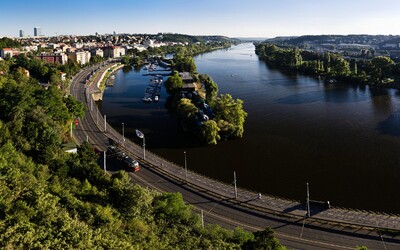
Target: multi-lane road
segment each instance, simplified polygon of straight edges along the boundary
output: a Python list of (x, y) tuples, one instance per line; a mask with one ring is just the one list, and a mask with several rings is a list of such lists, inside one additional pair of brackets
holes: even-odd
[[(286, 207), (292, 207), (288, 213), (279, 213), (262, 207), (263, 202), (274, 202), (273, 198), (269, 200), (263, 196), (260, 200), (256, 194), (242, 190), (236, 199), (233, 189), (228, 185), (217, 182), (177, 167), (150, 152), (146, 152), (146, 158), (143, 160), (143, 148), (127, 139), (123, 144), (123, 150), (132, 157), (139, 160), (141, 167), (140, 172), (130, 173), (133, 182), (162, 192), (181, 192), (186, 203), (192, 205), (197, 212), (202, 211), (205, 223), (215, 223), (228, 228), (240, 227), (252, 231), (261, 230), (268, 226), (275, 230), (277, 238), (286, 246), (297, 249), (352, 249), (356, 246), (366, 246), (372, 249), (400, 249), (400, 239), (394, 236), (382, 235), (381, 231), (364, 226), (354, 225), (340, 221), (328, 221), (316, 219), (317, 215), (308, 218), (296, 212), (305, 211), (299, 204), (291, 201), (284, 202)], [(71, 85), (71, 94), (84, 103), (86, 108), (85, 117), (81, 119), (73, 134), (78, 144), (87, 140), (100, 150), (106, 150), (110, 138), (116, 141), (122, 140), (122, 136), (107, 124), (105, 125), (104, 119), (92, 101), (89, 89), (86, 85), (86, 78), (95, 68), (90, 68), (82, 71), (75, 76)], [(97, 74), (97, 79), (93, 79), (94, 83), (98, 81), (101, 74)], [(114, 170), (109, 166), (107, 170), (111, 174)]]

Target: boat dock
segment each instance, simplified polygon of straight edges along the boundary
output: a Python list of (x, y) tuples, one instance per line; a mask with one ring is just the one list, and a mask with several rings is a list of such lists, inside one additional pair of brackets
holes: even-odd
[(153, 101), (158, 102), (159, 100), (162, 82), (163, 82), (163, 76), (161, 75), (156, 75), (158, 76), (153, 76), (150, 80), (149, 87), (146, 88), (143, 99), (141, 99), (145, 102), (151, 102)]

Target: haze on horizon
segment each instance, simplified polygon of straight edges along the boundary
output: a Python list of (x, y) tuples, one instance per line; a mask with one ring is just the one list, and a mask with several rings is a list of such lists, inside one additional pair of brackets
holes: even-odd
[(2, 2), (2, 8), (0, 37), (6, 36), (17, 37), (19, 30), (23, 30), (26, 36), (33, 36), (33, 27), (41, 27), (42, 33), (47, 36), (53, 36), (57, 34), (85, 35), (111, 33), (129, 33), (136, 34), (177, 33), (193, 35), (222, 35), (230, 37), (266, 37), (332, 34), (345, 35), (349, 34), (394, 35), (400, 34), (397, 26), (400, 22), (400, 1), (394, 0), (382, 0), (378, 1), (366, 0), (338, 0), (334, 1), (314, 0), (282, 0), (278, 1), (258, 0), (154, 0), (150, 1), (138, 0), (121, 0), (117, 2), (101, 0), (70, 0), (62, 5), (58, 1), (40, 0), (25, 1), (21, 0), (14, 0)]

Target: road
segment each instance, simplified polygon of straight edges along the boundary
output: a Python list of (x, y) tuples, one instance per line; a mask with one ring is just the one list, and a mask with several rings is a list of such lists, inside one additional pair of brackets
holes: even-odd
[[(123, 145), (124, 151), (130, 156), (138, 160), (141, 164), (141, 171), (129, 174), (134, 183), (163, 192), (180, 192), (183, 196), (185, 202), (193, 206), (197, 212), (203, 211), (205, 223), (215, 223), (227, 228), (240, 227), (250, 231), (255, 231), (270, 227), (274, 229), (277, 237), (283, 245), (297, 249), (352, 249), (356, 246), (366, 246), (372, 249), (400, 249), (400, 238), (388, 235), (381, 235), (381, 231), (368, 227), (349, 224), (339, 220), (335, 222), (318, 219), (318, 212), (312, 210), (312, 215), (309, 219), (304, 216), (304, 207), (295, 202), (275, 199), (271, 197), (263, 197), (259, 200), (256, 194), (240, 189), (238, 198), (236, 200), (232, 187), (190, 172), (186, 175), (184, 168), (179, 168), (146, 150), (146, 159), (143, 159), (143, 149), (138, 145), (126, 139)], [(93, 67), (82, 71), (75, 76), (71, 85), (71, 94), (84, 103), (86, 107), (85, 117), (81, 119), (73, 134), (78, 144), (87, 140), (100, 150), (106, 150), (110, 138), (116, 141), (122, 140), (122, 136), (107, 124), (104, 127), (104, 119), (92, 102), (91, 95), (87, 93), (85, 82), (86, 76), (93, 71)], [(278, 206), (282, 203), (286, 208), (285, 213), (275, 211), (261, 205), (266, 203)], [(110, 167), (106, 170), (111, 174), (117, 170)]]

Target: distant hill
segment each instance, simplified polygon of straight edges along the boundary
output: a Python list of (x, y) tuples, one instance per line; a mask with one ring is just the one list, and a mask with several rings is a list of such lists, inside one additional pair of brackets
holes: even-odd
[(264, 41), (268, 39), (267, 37), (237, 37), (233, 38), (241, 41)]
[(360, 44), (377, 45), (391, 41), (396, 41), (400, 40), (400, 36), (384, 35), (371, 35), (361, 34), (355, 35), (349, 34), (351, 35), (307, 35), (295, 37), (278, 37), (266, 40), (267, 42), (284, 44), (297, 46), (298, 45), (307, 44), (305, 43), (314, 44), (322, 44), (326, 43), (335, 44)]
[(190, 43), (203, 42), (233, 42), (236, 40), (225, 36), (214, 35), (196, 36), (182, 34), (166, 33), (161, 33), (159, 34), (158, 35), (158, 40), (159, 40), (163, 42), (180, 42), (184, 43), (186, 42)]

